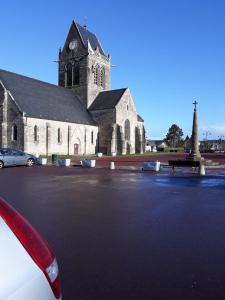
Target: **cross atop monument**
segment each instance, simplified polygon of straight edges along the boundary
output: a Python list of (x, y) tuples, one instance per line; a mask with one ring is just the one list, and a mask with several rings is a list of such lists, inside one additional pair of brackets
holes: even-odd
[(197, 106), (198, 102), (196, 100), (193, 102), (194, 108), (194, 110), (197, 111)]

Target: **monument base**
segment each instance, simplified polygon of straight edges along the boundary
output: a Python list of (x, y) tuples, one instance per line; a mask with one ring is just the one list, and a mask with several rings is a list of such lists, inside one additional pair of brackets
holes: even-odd
[(182, 160), (169, 160), (168, 163), (170, 164), (168, 165), (173, 167), (173, 169), (176, 167), (201, 167), (199, 166), (203, 163), (202, 162), (201, 160), (190, 160), (184, 159)]
[(188, 155), (186, 158), (186, 160), (191, 161), (204, 161), (204, 160), (203, 156), (202, 158), (200, 154), (200, 156), (195, 155), (197, 156), (193, 155)]

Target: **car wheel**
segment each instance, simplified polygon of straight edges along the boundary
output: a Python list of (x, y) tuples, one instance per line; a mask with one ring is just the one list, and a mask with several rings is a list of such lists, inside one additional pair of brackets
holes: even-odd
[(3, 161), (0, 161), (0, 169), (4, 167), (4, 165)]
[(27, 160), (27, 166), (29, 167), (33, 166), (35, 162), (34, 163), (34, 159), (30, 158)]

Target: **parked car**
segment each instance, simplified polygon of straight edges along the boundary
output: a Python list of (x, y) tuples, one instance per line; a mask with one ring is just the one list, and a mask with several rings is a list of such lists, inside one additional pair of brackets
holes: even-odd
[(0, 272), (0, 299), (9, 300), (51, 300), (62, 299), (61, 295), (59, 273), (57, 262), (54, 253), (48, 244), (26, 219), (4, 200), (0, 197)]
[(37, 159), (34, 155), (23, 152), (18, 150), (7, 148), (3, 148), (1, 149), (0, 150), (0, 168), (2, 168), (5, 166), (23, 165), (32, 166), (37, 163)]

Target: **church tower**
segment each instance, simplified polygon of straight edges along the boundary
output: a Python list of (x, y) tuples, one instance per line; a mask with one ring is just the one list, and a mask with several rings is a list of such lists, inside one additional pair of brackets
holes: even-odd
[(59, 50), (59, 59), (58, 82), (59, 86), (66, 87), (64, 88), (72, 89), (77, 96), (86, 108), (88, 109), (99, 93), (110, 89), (110, 56), (105, 54), (96, 35), (87, 30), (86, 26), (83, 27), (73, 21), (70, 28), (65, 44), (62, 50)]

